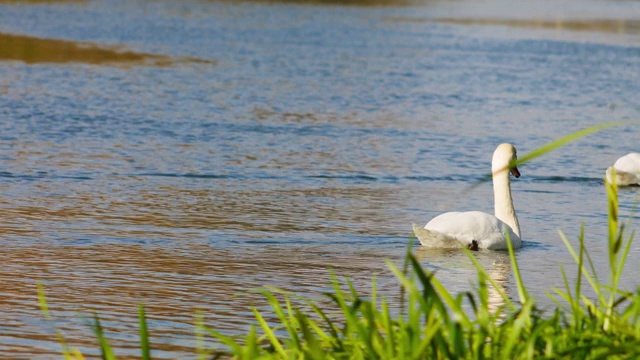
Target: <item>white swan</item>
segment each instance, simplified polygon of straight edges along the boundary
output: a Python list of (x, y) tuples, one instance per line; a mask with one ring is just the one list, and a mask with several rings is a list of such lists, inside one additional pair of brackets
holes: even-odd
[(510, 165), (513, 165), (516, 159), (516, 150), (514, 146), (505, 142), (497, 147), (493, 155), (492, 168), (495, 216), (490, 214), (478, 211), (462, 212), (450, 212), (442, 214), (429, 221), (423, 229), (413, 224), (414, 233), (423, 246), (429, 247), (450, 248), (465, 246), (474, 250), (479, 248), (494, 249), (507, 249), (506, 231), (508, 231), (514, 249), (520, 248), (521, 244), (520, 228), (513, 204), (510, 185), (509, 171), (517, 178), (521, 175), (515, 165), (509, 170)]
[(615, 178), (617, 186), (640, 185), (640, 153), (630, 153), (616, 160), (613, 166), (610, 166), (605, 173), (607, 182), (612, 183), (613, 170), (615, 169), (616, 179)]

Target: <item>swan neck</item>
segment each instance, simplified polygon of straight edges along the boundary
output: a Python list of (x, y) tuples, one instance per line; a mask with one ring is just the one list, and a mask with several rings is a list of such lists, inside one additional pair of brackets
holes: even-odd
[(512, 231), (520, 238), (521, 237), (519, 224), (513, 204), (513, 201), (511, 192), (509, 172), (506, 169), (493, 174), (494, 202), (495, 216), (511, 227)]

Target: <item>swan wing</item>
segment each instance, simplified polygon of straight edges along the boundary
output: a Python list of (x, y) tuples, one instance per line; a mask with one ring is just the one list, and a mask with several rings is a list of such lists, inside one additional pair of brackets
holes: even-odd
[[(619, 170), (616, 170), (616, 184), (619, 186), (640, 185), (640, 174), (635, 174)], [(607, 181), (611, 183), (612, 175), (612, 171), (608, 169), (607, 174)]]
[(519, 248), (521, 242), (519, 237), (513, 233), (512, 229), (502, 221), (493, 215), (487, 213), (476, 211), (468, 212), (451, 212), (442, 214), (431, 220), (425, 227), (426, 230), (440, 234), (443, 239), (454, 239), (459, 244), (469, 244), (473, 240), (478, 241), (478, 248), (495, 249), (507, 249), (506, 235), (504, 234), (508, 231), (513, 244), (515, 248)]
[(615, 167), (616, 177), (616, 183), (620, 186), (624, 186), (638, 184), (640, 185), (640, 153), (630, 153), (618, 159), (613, 166), (608, 168), (606, 174), (607, 181), (611, 182), (613, 169)]
[(630, 153), (620, 158), (614, 163), (614, 167), (615, 167), (617, 171), (620, 171), (633, 174), (640, 175), (640, 153)]
[(460, 241), (456, 238), (452, 237), (440, 232), (420, 227), (413, 223), (413, 232), (420, 242), (422, 246), (436, 248), (459, 248), (467, 244)]

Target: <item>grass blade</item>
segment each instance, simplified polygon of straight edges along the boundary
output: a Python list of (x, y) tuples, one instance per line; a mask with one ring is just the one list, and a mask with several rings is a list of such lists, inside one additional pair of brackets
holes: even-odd
[(145, 312), (143, 304), (139, 304), (139, 320), (140, 336), (141, 356), (143, 360), (151, 360), (151, 353), (148, 330)]
[(230, 348), (233, 353), (239, 356), (243, 355), (243, 350), (242, 346), (235, 340), (231, 337), (223, 334), (209, 327), (205, 327), (204, 325), (201, 325), (204, 330), (212, 336), (219, 340), (225, 345)]
[[(522, 165), (532, 160), (588, 135), (601, 131), (608, 128), (625, 125), (636, 124), (640, 124), (640, 121), (636, 120), (618, 120), (595, 125), (572, 133), (550, 142), (531, 151), (523, 156), (519, 157), (517, 161), (509, 164), (509, 168), (511, 168)], [(463, 192), (467, 192), (492, 179), (492, 175), (490, 172), (475, 183), (471, 185)], [(508, 170), (506, 169), (500, 169), (498, 172)]]
[(518, 293), (521, 304), (524, 304), (528, 302), (528, 294), (524, 285), (520, 272), (515, 255), (512, 243), (510, 237), (509, 232), (505, 232), (507, 243), (509, 255), (511, 262), (514, 274), (516, 281)]
[(257, 309), (254, 308), (253, 311), (255, 316), (266, 335), (269, 340), (270, 340), (271, 344), (278, 354), (284, 359), (288, 358), (286, 353), (283, 347), (278, 338)]
[(94, 332), (99, 342), (101, 352), (101, 356), (103, 360), (115, 360), (116, 357), (106, 337), (98, 316), (97, 314), (94, 314), (94, 321), (93, 326)]

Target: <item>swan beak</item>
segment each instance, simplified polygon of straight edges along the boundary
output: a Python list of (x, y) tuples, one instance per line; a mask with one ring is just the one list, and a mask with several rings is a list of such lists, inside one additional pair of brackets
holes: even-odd
[(511, 174), (517, 178), (518, 178), (520, 177), (520, 173), (518, 169), (514, 165), (514, 167), (510, 169)]

